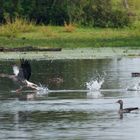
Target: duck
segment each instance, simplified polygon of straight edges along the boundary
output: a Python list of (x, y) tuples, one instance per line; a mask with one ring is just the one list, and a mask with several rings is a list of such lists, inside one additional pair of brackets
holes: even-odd
[(121, 114), (126, 113), (130, 113), (132, 111), (140, 109), (137, 107), (123, 108), (123, 101), (121, 100), (119, 100), (115, 103), (119, 103), (120, 105), (119, 113)]
[(134, 72), (130, 74), (133, 76), (131, 77), (140, 77), (140, 72)]

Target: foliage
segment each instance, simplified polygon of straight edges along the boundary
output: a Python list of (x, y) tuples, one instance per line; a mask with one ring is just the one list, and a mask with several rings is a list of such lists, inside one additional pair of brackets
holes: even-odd
[(16, 17), (14, 21), (9, 20), (11, 19), (6, 19), (6, 23), (4, 25), (0, 26), (0, 36), (15, 37), (17, 37), (18, 34), (22, 32), (22, 33), (29, 32), (34, 30), (34, 24), (33, 22), (29, 22), (25, 19), (17, 18)]
[(128, 15), (126, 11), (114, 10), (116, 11), (112, 11), (110, 17), (111, 25), (109, 26), (114, 27), (119, 27), (117, 28), (126, 26), (130, 25), (132, 21), (131, 20), (131, 19)]
[(129, 7), (127, 10), (123, 4), (123, 0), (0, 0), (0, 22), (2, 23), (6, 22), (6, 18), (9, 17), (12, 22), (17, 16), (20, 17), (28, 19), (31, 21), (34, 20), (38, 24), (45, 24), (60, 25), (64, 25), (64, 20), (68, 23), (72, 23), (87, 26), (109, 27), (121, 27), (129, 25), (131, 23), (130, 18), (130, 16), (128, 16), (128, 12), (133, 14), (134, 15), (139, 12), (139, 0), (127, 0)]
[[(130, 46), (134, 47), (136, 46), (140, 47), (140, 31), (138, 23), (136, 23), (134, 27), (132, 29), (128, 27), (122, 28), (93, 28), (83, 27), (85, 28), (80, 27), (76, 27), (75, 31), (71, 33), (64, 32), (64, 27), (59, 26), (37, 26), (34, 28), (36, 29), (29, 32), (22, 32), (17, 34), (16, 38), (10, 38), (6, 36), (0, 36), (0, 46), (15, 47), (27, 46), (42, 47), (55, 47), (66, 48), (70, 48), (85, 47), (83, 48), (89, 47), (93, 47), (91, 48), (98, 47), (121, 47)], [(44, 33), (41, 31), (44, 30)]]

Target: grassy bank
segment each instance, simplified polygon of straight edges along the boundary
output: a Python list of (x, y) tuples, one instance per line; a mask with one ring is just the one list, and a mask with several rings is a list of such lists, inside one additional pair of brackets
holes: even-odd
[[(135, 47), (135, 46), (139, 47), (140, 45), (140, 28), (139, 24), (136, 25), (130, 28), (116, 29), (111, 29), (105, 28), (107, 29), (91, 28), (86, 28), (78, 27), (71, 25), (65, 25), (64, 27), (46, 26), (35, 26), (34, 24), (30, 24), (30, 26), (28, 23), (24, 24), (23, 22), (21, 27), (21, 23), (18, 24), (20, 25), (8, 25), (0, 26), (0, 46), (11, 47), (27, 46), (44, 47), (51, 47), (72, 48), (76, 48), (81, 47), (79, 48), (86, 47), (121, 47), (130, 46)], [(30, 27), (27, 26), (29, 25)]]

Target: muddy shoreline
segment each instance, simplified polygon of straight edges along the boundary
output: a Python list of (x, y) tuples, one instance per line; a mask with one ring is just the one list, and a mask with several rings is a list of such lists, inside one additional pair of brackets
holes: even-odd
[(135, 48), (135, 50), (133, 47), (115, 48), (111, 48), (103, 47), (101, 48), (85, 48), (67, 49), (63, 49), (60, 51), (36, 51), (1, 51), (0, 54), (0, 59), (3, 60), (21, 59), (22, 58), (29, 59), (44, 60), (48, 60), (65, 59), (96, 59), (113, 58), (115, 57), (118, 58), (127, 56), (132, 57), (140, 57), (140, 49)]

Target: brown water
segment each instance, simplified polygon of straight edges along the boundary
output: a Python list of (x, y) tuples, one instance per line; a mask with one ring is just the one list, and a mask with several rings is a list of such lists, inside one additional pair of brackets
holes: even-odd
[[(136, 83), (140, 79), (131, 77), (131, 72), (140, 72), (140, 58), (123, 58), (119, 59), (107, 59), (85, 60), (59, 60), (49, 61), (45, 60), (39, 61), (31, 61), (32, 73), (31, 81), (38, 84), (40, 83), (52, 90), (56, 90), (54, 92), (49, 94), (33, 93), (26, 88), (22, 93), (14, 93), (10, 91), (17, 89), (18, 85), (9, 79), (5, 78), (0, 78), (0, 139), (4, 140), (7, 139), (13, 140), (17, 139), (26, 140), (90, 140), (96, 139), (97, 140), (115, 140), (119, 139), (128, 140), (139, 140), (140, 134), (139, 132), (140, 128), (140, 112), (138, 111), (128, 114), (124, 114), (123, 119), (120, 119), (118, 112), (119, 105), (115, 103), (118, 99), (123, 99), (126, 107), (136, 106), (140, 107), (140, 91), (127, 91), (126, 88), (131, 86)], [(107, 91), (103, 90), (96, 92), (80, 92), (76, 91), (71, 92), (66, 90), (86, 90), (86, 83), (96, 78), (98, 74), (102, 75), (106, 73), (101, 89), (108, 89)], [(12, 73), (12, 64), (19, 63), (18, 59), (13, 61), (0, 61), (0, 73)], [(64, 79), (57, 83), (55, 82), (56, 78)], [(93, 96), (97, 93), (103, 95), (98, 97)], [(59, 90), (64, 90), (67, 92), (56, 92)], [(119, 90), (112, 90), (117, 89)]]

